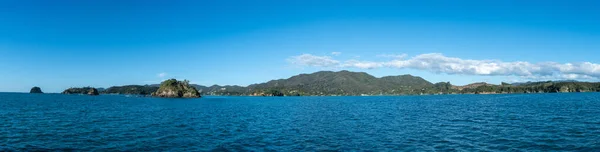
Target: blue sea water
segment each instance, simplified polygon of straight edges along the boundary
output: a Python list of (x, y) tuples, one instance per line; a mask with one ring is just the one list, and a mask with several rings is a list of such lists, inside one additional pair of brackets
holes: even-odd
[(375, 97), (206, 97), (199, 99), (170, 99), (108, 95), (95, 96), (46, 94), (0, 93), (0, 151), (213, 151), (414, 151), (454, 150), (475, 151), (600, 151), (600, 93), (532, 94), (491, 95), (455, 95)]

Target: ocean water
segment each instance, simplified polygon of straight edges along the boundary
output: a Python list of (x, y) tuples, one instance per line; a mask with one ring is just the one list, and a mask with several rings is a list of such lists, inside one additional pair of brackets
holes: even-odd
[(111, 95), (91, 96), (51, 94), (0, 93), (0, 151), (209, 151), (415, 151), (453, 151), (600, 151), (600, 93), (536, 94), (409, 96), (386, 97), (206, 97), (199, 99), (168, 99)]

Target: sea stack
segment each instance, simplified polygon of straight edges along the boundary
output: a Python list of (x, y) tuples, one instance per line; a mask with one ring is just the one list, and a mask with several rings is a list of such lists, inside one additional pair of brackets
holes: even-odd
[(36, 87), (31, 88), (30, 93), (43, 93), (41, 90), (41, 88), (36, 86)]
[(168, 79), (170, 80), (163, 81), (160, 85), (159, 89), (155, 92), (151, 95), (157, 97), (172, 98), (201, 98), (200, 94), (197, 89), (189, 85), (189, 81), (187, 80), (182, 81), (178, 81), (175, 79)]

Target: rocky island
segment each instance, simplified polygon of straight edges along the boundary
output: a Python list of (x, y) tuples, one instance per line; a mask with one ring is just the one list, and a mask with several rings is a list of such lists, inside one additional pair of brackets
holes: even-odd
[(99, 93), (97, 89), (90, 87), (84, 87), (82, 88), (70, 88), (66, 90), (63, 91), (62, 94), (80, 94), (95, 95), (99, 95)]
[(43, 93), (41, 90), (41, 88), (36, 86), (36, 87), (31, 88), (30, 93)]
[(151, 95), (156, 97), (175, 98), (201, 98), (200, 94), (196, 88), (190, 85), (188, 80), (180, 81), (175, 80), (177, 79), (168, 79), (170, 80), (163, 81), (160, 85), (157, 91), (151, 94)]

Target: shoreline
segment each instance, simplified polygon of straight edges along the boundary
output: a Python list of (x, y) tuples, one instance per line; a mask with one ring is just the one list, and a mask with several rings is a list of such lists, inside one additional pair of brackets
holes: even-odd
[[(204, 97), (390, 97), (413, 96), (435, 96), (458, 95), (510, 95), (515, 94), (513, 95), (534, 94), (564, 94), (587, 93), (600, 93), (600, 92), (543, 92), (541, 93), (478, 93), (480, 94), (475, 93), (441, 94), (433, 94), (411, 95), (317, 95), (295, 96), (263, 96), (241, 95), (201, 95)], [(162, 97), (156, 97), (149, 95), (127, 94), (102, 94), (102, 93), (98, 96), (124, 96), (143, 97), (158, 98)], [(52, 95), (83, 96), (91, 96), (84, 94), (74, 94), (52, 93), (39, 93), (38, 95), (48, 94)], [(33, 94), (26, 92), (0, 92), (2, 94)]]

